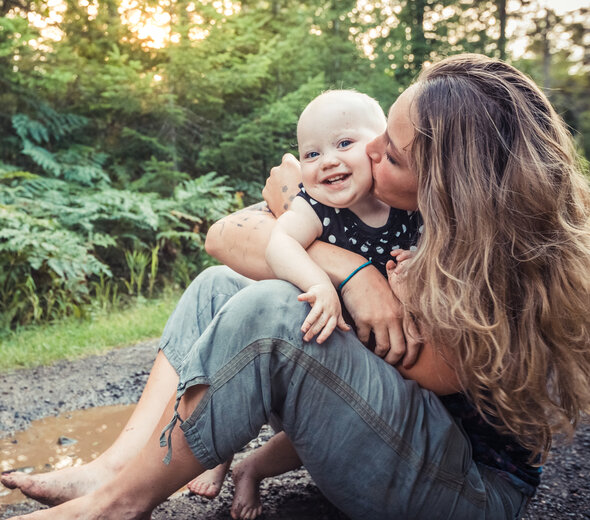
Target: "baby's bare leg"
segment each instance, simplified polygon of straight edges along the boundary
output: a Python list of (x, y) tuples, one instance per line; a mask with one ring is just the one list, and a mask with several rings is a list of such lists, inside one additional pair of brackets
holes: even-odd
[(284, 432), (280, 432), (234, 467), (231, 474), (235, 485), (235, 493), (231, 511), (232, 519), (251, 520), (259, 516), (262, 511), (262, 504), (260, 499), (259, 484), (265, 478), (276, 476), (297, 468), (301, 466), (301, 462), (290, 441)]

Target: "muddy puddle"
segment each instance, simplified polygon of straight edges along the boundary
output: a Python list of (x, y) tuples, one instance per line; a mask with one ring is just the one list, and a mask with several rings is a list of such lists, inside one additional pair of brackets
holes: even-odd
[[(40, 473), (84, 464), (94, 459), (112, 444), (132, 413), (135, 405), (116, 405), (69, 412), (56, 417), (50, 417), (34, 421), (30, 428), (11, 437), (0, 439), (0, 468), (2, 472), (16, 469), (30, 473)], [(9, 490), (0, 484), (0, 504), (14, 504), (22, 501), (26, 498), (17, 490)]]

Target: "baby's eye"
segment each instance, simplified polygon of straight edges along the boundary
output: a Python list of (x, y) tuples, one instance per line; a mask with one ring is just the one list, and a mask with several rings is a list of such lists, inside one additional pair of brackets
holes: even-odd
[(315, 158), (319, 156), (319, 153), (315, 151), (311, 151), (313, 152), (307, 152), (304, 156), (305, 159), (310, 159)]
[(345, 148), (353, 144), (353, 141), (349, 139), (344, 139), (338, 143), (338, 147), (341, 148)]

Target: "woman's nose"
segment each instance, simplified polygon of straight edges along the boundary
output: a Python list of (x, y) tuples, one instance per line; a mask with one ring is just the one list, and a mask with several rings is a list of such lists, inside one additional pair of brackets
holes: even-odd
[(367, 154), (373, 162), (379, 162), (381, 158), (380, 144), (381, 136), (377, 136), (376, 138), (369, 142), (366, 146), (366, 152)]

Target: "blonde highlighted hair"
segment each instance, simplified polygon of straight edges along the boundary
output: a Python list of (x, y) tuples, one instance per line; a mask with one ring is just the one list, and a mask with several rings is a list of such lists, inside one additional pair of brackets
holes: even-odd
[(444, 348), (456, 366), (464, 391), (500, 430), (515, 435), (524, 446), (545, 458), (555, 433), (571, 434), (582, 414), (590, 412), (590, 193), (587, 180), (581, 173), (570, 134), (542, 92), (529, 78), (508, 64), (478, 55), (460, 55), (444, 60), (424, 70), (419, 79), (412, 109), (416, 133), (410, 152), (411, 163), (418, 176), (418, 204), (424, 218), (424, 232), (410, 271), (407, 309), (420, 321), (423, 335)]

